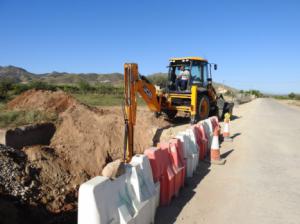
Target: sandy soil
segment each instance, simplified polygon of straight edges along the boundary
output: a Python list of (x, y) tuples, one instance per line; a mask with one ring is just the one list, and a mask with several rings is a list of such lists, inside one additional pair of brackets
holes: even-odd
[[(72, 97), (60, 91), (55, 92), (30, 90), (22, 94), (7, 104), (7, 108), (15, 110), (35, 109), (57, 113), (59, 118), (56, 124), (56, 131), (49, 146), (36, 146), (26, 147), (21, 150), (26, 156), (24, 160), (25, 164), (23, 168), (30, 167), (36, 171), (36, 178), (38, 182), (34, 191), (29, 195), (28, 200), (23, 200), (20, 206), (35, 206), (42, 207), (44, 212), (54, 214), (64, 214), (68, 212), (76, 211), (77, 205), (77, 197), (79, 185), (92, 177), (99, 175), (106, 164), (111, 161), (123, 157), (124, 121), (121, 107), (89, 107), (78, 102)], [(181, 126), (182, 122), (189, 122), (184, 119), (172, 124), (162, 118), (157, 119), (153, 115), (146, 107), (139, 107), (137, 114), (137, 122), (135, 130), (135, 153), (142, 153), (146, 148), (154, 145), (161, 139), (168, 139), (176, 133), (172, 129), (177, 129)], [(22, 190), (19, 195), (15, 195), (14, 201), (18, 202), (18, 198), (21, 197)], [(8, 193), (2, 192), (6, 197), (11, 195)], [(35, 210), (34, 213), (40, 213), (41, 210)], [(61, 220), (56, 223), (63, 223)], [(45, 222), (45, 216), (42, 216)]]

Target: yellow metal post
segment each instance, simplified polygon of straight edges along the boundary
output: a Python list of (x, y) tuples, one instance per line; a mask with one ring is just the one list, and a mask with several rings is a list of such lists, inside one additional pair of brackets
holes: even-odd
[(224, 119), (225, 122), (230, 122), (231, 115), (229, 115), (231, 114), (227, 112), (226, 114), (225, 112)]
[(191, 116), (196, 116), (197, 110), (197, 86), (193, 85), (191, 88)]

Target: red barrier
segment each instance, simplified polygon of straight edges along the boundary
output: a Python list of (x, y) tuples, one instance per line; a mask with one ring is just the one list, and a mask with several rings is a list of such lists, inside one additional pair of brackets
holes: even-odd
[[(184, 187), (184, 183), (186, 175), (186, 161), (184, 157), (183, 145), (181, 141), (180, 140), (176, 138), (173, 138), (169, 141), (171, 145), (171, 149), (172, 157), (173, 157), (175, 166), (179, 169), (183, 167), (182, 177), (182, 181), (181, 186)], [(173, 151), (172, 149), (173, 145), (174, 146), (176, 150), (176, 154), (174, 149)]]
[(163, 175), (161, 181), (161, 188), (160, 201), (160, 205), (164, 206), (169, 204), (172, 198), (175, 194), (175, 188), (176, 182), (175, 184), (177, 172), (176, 174), (173, 168), (171, 158), (169, 153), (169, 149), (168, 147), (164, 148), (160, 143), (159, 145), (160, 149), (162, 150), (163, 160), (165, 166), (163, 171)]
[(160, 205), (164, 206), (169, 204), (171, 200), (175, 193), (175, 174), (172, 165), (172, 161), (171, 161), (168, 148), (167, 149), (155, 148), (152, 148), (145, 150), (144, 153), (149, 158), (152, 171), (154, 179), (154, 181), (160, 181)]
[(183, 157), (183, 153), (180, 142), (178, 139), (173, 139), (168, 142), (160, 143), (159, 146), (164, 152), (168, 152), (168, 155), (171, 162), (171, 166), (173, 170), (175, 177), (174, 187), (175, 195), (178, 195), (179, 191), (182, 186), (184, 186), (185, 174), (185, 169)]
[(196, 138), (199, 150), (199, 158), (200, 160), (204, 160), (207, 155), (208, 149), (208, 139), (205, 132), (204, 128), (201, 123), (197, 123), (199, 124), (193, 126), (193, 130), (196, 136)]
[(210, 118), (212, 125), (214, 131), (216, 127), (219, 127), (219, 121), (217, 117), (215, 116)]
[(161, 177), (163, 173), (164, 165), (164, 161), (162, 161), (162, 152), (159, 148), (153, 147), (149, 148), (144, 151), (145, 156), (146, 154), (148, 158), (149, 159), (152, 171), (153, 178), (154, 182), (160, 181)]

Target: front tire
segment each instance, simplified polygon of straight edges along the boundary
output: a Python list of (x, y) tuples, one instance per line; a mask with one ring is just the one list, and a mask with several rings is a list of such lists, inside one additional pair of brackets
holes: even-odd
[(208, 118), (209, 117), (210, 109), (210, 102), (208, 96), (204, 95), (200, 95), (198, 99), (197, 108), (197, 115), (196, 113), (198, 120), (203, 120)]

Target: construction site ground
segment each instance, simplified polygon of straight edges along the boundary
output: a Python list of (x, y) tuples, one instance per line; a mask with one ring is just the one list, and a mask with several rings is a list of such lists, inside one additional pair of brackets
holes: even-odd
[(216, 223), (273, 223), (300, 223), (300, 217), (300, 171), (300, 109), (272, 99), (258, 99), (234, 108), (234, 119), (231, 124), (231, 133), (233, 137), (233, 142), (222, 142), (221, 147), (221, 154), (227, 160), (225, 165), (221, 166), (201, 163), (195, 176), (187, 181), (187, 185), (181, 192), (180, 197), (174, 199), (168, 207), (159, 208), (156, 217), (156, 223)]
[[(231, 124), (231, 133), (234, 138), (233, 142), (222, 142), (221, 149), (222, 156), (228, 160), (224, 166), (217, 166), (201, 162), (194, 177), (187, 180), (187, 184), (181, 191), (179, 197), (174, 199), (168, 207), (159, 208), (156, 217), (156, 223), (298, 223), (300, 219), (300, 211), (297, 207), (300, 202), (300, 194), (298, 190), (300, 186), (299, 174), (300, 162), (299, 152), (300, 140), (300, 109), (283, 104), (271, 99), (258, 99), (249, 103), (234, 107), (234, 118)], [(8, 110), (31, 110), (32, 108), (58, 114), (58, 119), (55, 123), (56, 130), (49, 145), (28, 146), (21, 149), (13, 149), (0, 144), (0, 224), (7, 224), (31, 223), (62, 224), (76, 223), (76, 217), (78, 190), (80, 184), (95, 176), (100, 175), (103, 168), (107, 163), (123, 156), (123, 142), (124, 124), (123, 115), (121, 107), (90, 107), (80, 103), (72, 97), (60, 91), (55, 92), (31, 90), (20, 95), (6, 105)], [(167, 140), (189, 127), (189, 119), (183, 115), (171, 123), (163, 118), (156, 119), (146, 107), (139, 107), (135, 135), (135, 153), (142, 153), (147, 148), (155, 145), (160, 141)], [(2, 130), (1, 136), (6, 132)]]

